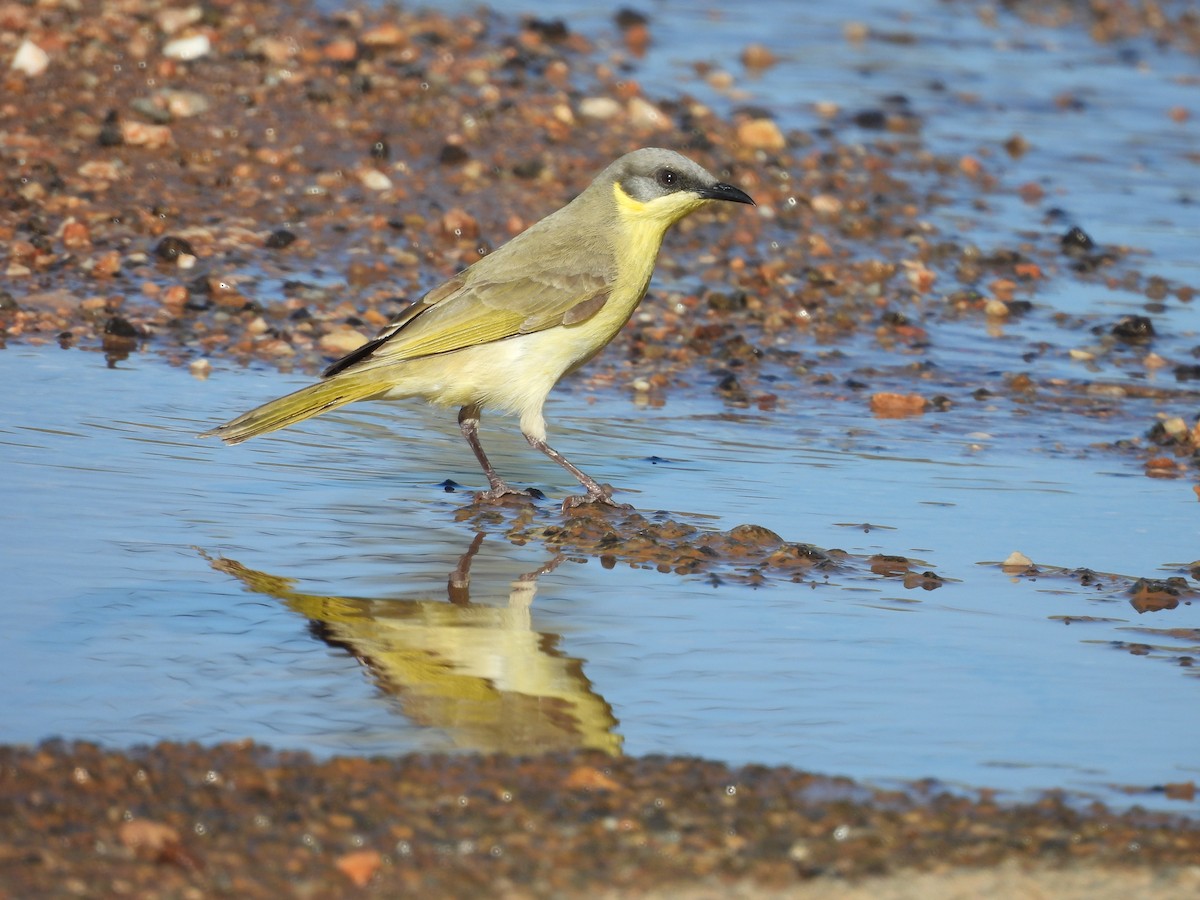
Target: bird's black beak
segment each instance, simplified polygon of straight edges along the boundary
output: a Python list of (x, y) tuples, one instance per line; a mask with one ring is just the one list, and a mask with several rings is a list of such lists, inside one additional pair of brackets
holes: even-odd
[(752, 205), (756, 205), (754, 200), (746, 193), (740, 189), (731, 185), (723, 183), (715, 183), (709, 187), (701, 189), (698, 193), (704, 199), (728, 201)]

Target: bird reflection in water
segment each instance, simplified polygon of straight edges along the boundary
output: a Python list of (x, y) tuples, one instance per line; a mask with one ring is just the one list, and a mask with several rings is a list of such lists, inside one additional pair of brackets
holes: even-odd
[(556, 568), (562, 557), (512, 581), (505, 605), (484, 604), (471, 601), (470, 565), (485, 536), (479, 532), (448, 578), (448, 599), (364, 599), (303, 593), (295, 589), (295, 580), (252, 570), (229, 558), (208, 559), (214, 568), (237, 578), (251, 591), (275, 597), (309, 620), (315, 634), (331, 645), (346, 649), (368, 669), (381, 689), (398, 700), (406, 716), (419, 725), (442, 729), (460, 749), (521, 755), (588, 748), (619, 755), (622, 743), (610, 705), (596, 693), (582, 670), (582, 661), (565, 655), (557, 649), (560, 636), (535, 630), (530, 612), (539, 576)]

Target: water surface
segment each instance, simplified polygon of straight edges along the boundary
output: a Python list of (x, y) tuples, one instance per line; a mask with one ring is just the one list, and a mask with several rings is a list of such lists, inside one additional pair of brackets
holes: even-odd
[[(319, 752), (399, 752), (559, 741), (635, 753), (695, 754), (740, 763), (781, 763), (884, 781), (934, 775), (948, 782), (1010, 790), (1065, 786), (1115, 798), (1104, 786), (1193, 780), (1200, 723), (1186, 715), (1196, 677), (1160, 649), (1142, 657), (1113, 647), (1136, 626), (1197, 629), (1194, 606), (1139, 615), (1124, 598), (1064, 579), (1020, 580), (989, 563), (1021, 548), (1040, 563), (1163, 577), (1194, 554), (1193, 506), (1174, 483), (1133, 477), (1107, 459), (1054, 458), (1019, 446), (983, 451), (906, 422), (869, 422), (850, 438), (845, 420), (700, 415), (685, 398), (656, 411), (612, 399), (585, 406), (568, 390), (549, 410), (559, 446), (643, 508), (716, 530), (751, 521), (821, 547), (914, 557), (948, 581), (931, 592), (851, 569), (757, 587), (574, 556), (562, 560), (546, 545), (513, 546), (499, 530), (480, 539), (469, 567), (469, 604), (448, 594), (447, 582), (478, 533), (456, 515), (468, 499), (438, 486), (446, 478), (474, 487), (481, 481), (450, 417), (413, 405), (364, 407), (233, 449), (193, 438), (218, 417), (299, 382), (276, 373), (221, 370), (206, 382), (147, 357), (109, 368), (97, 353), (16, 347), (0, 354), (0, 381), (39, 387), (6, 395), (0, 437), (7, 475), (3, 541), (7, 563), (4, 740), (27, 742), (58, 734), (120, 745), (163, 739), (211, 741), (244, 737)], [(490, 432), (498, 467), (558, 498), (571, 486), (511, 430)], [(1104, 619), (1064, 625), (1061, 616)]]

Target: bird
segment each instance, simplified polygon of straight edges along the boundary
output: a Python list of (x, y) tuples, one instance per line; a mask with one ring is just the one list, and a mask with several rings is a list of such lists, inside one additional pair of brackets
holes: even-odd
[(641, 148), (612, 161), (577, 197), (413, 302), (373, 338), (326, 368), (320, 381), (266, 403), (204, 433), (232, 445), (359, 400), (421, 398), (436, 406), (459, 407), (458, 426), (487, 478), (489, 489), (475, 495), (478, 502), (497, 502), (510, 495), (540, 496), (508, 486), (490, 463), (477, 433), (483, 409), (519, 417), (519, 428), (529, 444), (575, 476), (586, 492), (565, 498), (562, 510), (593, 503), (619, 507), (610, 487), (597, 482), (548, 444), (543, 408), (550, 391), (566, 375), (580, 368), (613, 340), (645, 296), (665, 234), (671, 226), (698, 209), (720, 201), (755, 205), (749, 193), (722, 181), (683, 154), (664, 148)]

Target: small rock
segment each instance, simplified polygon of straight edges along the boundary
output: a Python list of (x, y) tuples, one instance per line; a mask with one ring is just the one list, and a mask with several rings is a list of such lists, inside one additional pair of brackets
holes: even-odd
[(281, 65), (292, 59), (298, 53), (298, 48), (295, 42), (271, 36), (263, 36), (252, 41), (247, 48), (248, 54), (255, 57), (259, 57), (275, 65)]
[(1095, 245), (1091, 237), (1080, 227), (1074, 225), (1060, 240), (1060, 246), (1065, 255), (1085, 255), (1094, 249)]
[(994, 318), (1003, 318), (1009, 316), (1009, 307), (1004, 301), (994, 298), (987, 301), (984, 308), (985, 315)]
[(199, 34), (170, 41), (163, 47), (162, 53), (166, 58), (184, 61), (189, 61), (199, 59), (211, 53), (211, 42), (209, 37), (203, 34)]
[(176, 261), (182, 254), (196, 256), (196, 252), (188, 240), (172, 235), (167, 235), (156, 244), (153, 253), (161, 260), (168, 262)]
[(902, 418), (912, 416), (921, 415), (925, 412), (926, 402), (924, 398), (917, 394), (902, 394), (887, 392), (879, 392), (870, 397), (870, 408), (873, 414), (881, 418)]
[(456, 207), (449, 210), (442, 216), (441, 227), (442, 233), (449, 237), (473, 239), (478, 236), (479, 230), (477, 219), (461, 208)]
[(630, 122), (634, 127), (649, 130), (660, 130), (670, 127), (670, 120), (658, 107), (641, 97), (635, 96), (628, 101), (628, 113)]
[(622, 30), (622, 35), (626, 46), (633, 55), (640, 58), (645, 55), (651, 41), (649, 29), (647, 24), (641, 23), (632, 25)]
[(123, 142), (119, 118), (116, 110), (109, 110), (105, 117), (101, 128), (97, 136), (97, 143), (102, 147), (120, 146)]
[(189, 300), (190, 295), (188, 289), (183, 285), (178, 284), (169, 286), (162, 294), (162, 304), (169, 309), (176, 311), (181, 310)]
[(846, 40), (851, 43), (858, 44), (865, 42), (870, 36), (870, 30), (868, 25), (859, 21), (848, 21), (843, 26), (843, 35)]
[(344, 875), (358, 888), (364, 888), (372, 879), (382, 865), (382, 856), (378, 851), (370, 850), (362, 850), (344, 854), (337, 859), (335, 864), (337, 869)]
[(438, 156), (439, 163), (443, 165), (461, 165), (470, 159), (470, 155), (468, 151), (458, 143), (446, 143), (440, 150)]
[(811, 197), (810, 204), (814, 212), (822, 216), (829, 217), (835, 217), (840, 215), (844, 208), (844, 204), (842, 200), (833, 194), (823, 193)]
[(612, 97), (586, 97), (579, 102), (579, 112), (582, 117), (600, 120), (607, 120), (617, 115), (621, 109), (620, 103)]
[(748, 69), (760, 70), (775, 65), (778, 60), (774, 53), (763, 44), (752, 44), (743, 49), (741, 56), (741, 62)]
[(916, 260), (903, 260), (902, 264), (907, 278), (913, 288), (922, 293), (930, 291), (937, 279), (937, 273), (921, 262)]
[(1113, 336), (1127, 342), (1143, 342), (1151, 340), (1156, 334), (1151, 320), (1147, 316), (1133, 315), (1123, 316), (1112, 328), (1111, 332)]
[(648, 24), (649, 20), (647, 15), (637, 10), (627, 7), (621, 7), (614, 16), (614, 20), (619, 29), (624, 30), (635, 26)]
[(48, 53), (29, 39), (25, 39), (21, 44), (12, 61), (10, 68), (15, 71), (20, 72), (30, 77), (36, 77), (44, 73), (48, 66), (50, 58)]
[(90, 160), (75, 170), (84, 178), (105, 181), (115, 181), (120, 178), (122, 164), (120, 160)]
[(172, 35), (181, 31), (185, 28), (200, 21), (203, 16), (203, 9), (198, 5), (181, 8), (169, 8), (160, 10), (155, 16), (155, 20), (160, 30), (167, 35)]
[(136, 852), (147, 852), (151, 857), (168, 845), (180, 843), (180, 835), (176, 829), (164, 823), (141, 819), (134, 819), (123, 823), (118, 830), (118, 836), (123, 846)]
[(393, 23), (385, 23), (365, 31), (361, 36), (361, 41), (365, 46), (374, 47), (384, 47), (391, 48), (405, 46), (408, 42), (408, 34), (404, 29)]
[(338, 328), (322, 336), (319, 341), (319, 348), (322, 352), (339, 357), (347, 354), (357, 349), (368, 340), (363, 334), (347, 326)]
[(137, 328), (125, 318), (118, 316), (113, 316), (106, 323), (103, 331), (104, 335), (119, 338), (136, 339), (140, 334)]
[(982, 166), (978, 159), (970, 155), (963, 155), (959, 161), (959, 168), (962, 173), (970, 178), (978, 178), (983, 172)]
[(772, 119), (762, 118), (745, 120), (739, 124), (737, 131), (737, 138), (740, 143), (748, 148), (761, 150), (778, 151), (786, 148), (786, 140), (778, 125)]
[(360, 171), (358, 177), (363, 186), (370, 190), (377, 191), (384, 191), (389, 190), (393, 187), (393, 183), (389, 177), (385, 174), (376, 169), (368, 168)]
[(1165, 433), (1173, 438), (1179, 439), (1189, 434), (1190, 430), (1184, 419), (1180, 417), (1172, 417), (1162, 421), (1162, 428)]
[(289, 246), (296, 241), (297, 237), (293, 232), (285, 229), (278, 229), (269, 234), (264, 243), (264, 246), (269, 249), (281, 249)]
[(705, 75), (705, 80), (710, 86), (716, 90), (725, 92), (731, 90), (735, 83), (734, 76), (730, 72), (718, 69), (714, 69)]
[(1033, 564), (1032, 560), (1022, 553), (1018, 551), (1014, 551), (1007, 557), (1001, 565), (1006, 569), (1012, 569), (1023, 570), (1031, 568)]
[(191, 374), (195, 377), (202, 380), (207, 379), (211, 372), (212, 367), (210, 361), (204, 358), (192, 360), (188, 367)]
[(64, 224), (62, 228), (62, 241), (64, 246), (69, 249), (84, 249), (91, 246), (90, 231), (85, 223), (73, 220)]
[(114, 275), (120, 270), (121, 260), (119, 252), (114, 250), (97, 258), (91, 268), (91, 274), (98, 277), (108, 277)]
[(621, 790), (621, 785), (601, 770), (592, 766), (582, 765), (573, 770), (563, 782), (562, 787), (572, 791), (616, 791)]
[(173, 144), (173, 135), (171, 130), (168, 126), (160, 124), (150, 124), (138, 122), (125, 122), (120, 125), (123, 142), (132, 146), (142, 146), (148, 149), (158, 149)]
[(358, 56), (358, 45), (352, 38), (340, 38), (332, 41), (323, 48), (322, 55), (325, 59), (334, 62), (347, 63), (354, 62)]
[(175, 118), (187, 118), (196, 116), (208, 111), (210, 103), (206, 96), (194, 91), (182, 90), (164, 90), (159, 95), (169, 114)]

